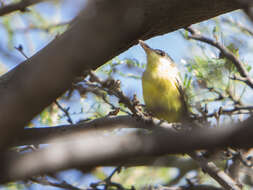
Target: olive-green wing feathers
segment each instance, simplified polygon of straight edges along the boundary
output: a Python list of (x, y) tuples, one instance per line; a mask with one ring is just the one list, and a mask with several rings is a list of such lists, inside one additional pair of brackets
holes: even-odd
[(184, 118), (188, 120), (189, 118), (189, 113), (187, 100), (187, 96), (184, 89), (182, 82), (178, 77), (176, 80), (176, 85), (178, 89), (178, 90), (180, 93), (180, 97), (183, 104), (184, 110), (187, 118)]

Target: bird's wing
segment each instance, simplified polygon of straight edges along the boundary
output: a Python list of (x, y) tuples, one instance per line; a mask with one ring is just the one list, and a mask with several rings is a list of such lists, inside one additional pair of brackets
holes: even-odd
[(180, 94), (181, 101), (183, 102), (183, 106), (185, 110), (185, 112), (188, 116), (189, 112), (187, 102), (187, 96), (184, 89), (182, 82), (180, 78), (176, 78), (176, 85)]

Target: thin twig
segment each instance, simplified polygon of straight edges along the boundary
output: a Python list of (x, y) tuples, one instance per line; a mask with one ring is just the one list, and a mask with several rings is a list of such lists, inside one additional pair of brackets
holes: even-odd
[(27, 11), (27, 7), (31, 6), (32, 5), (36, 4), (40, 2), (44, 1), (46, 0), (22, 0), (22, 1), (15, 3), (4, 6), (0, 8), (0, 16), (1, 16), (11, 13), (15, 11), (19, 11), (23, 12)]
[(104, 91), (105, 90), (100, 88), (102, 87), (98, 86), (97, 86), (93, 84), (92, 85), (88, 83), (84, 83), (87, 85), (85, 86), (78, 84), (74, 84), (73, 87), (74, 89), (78, 90), (79, 94), (80, 92), (81, 97), (82, 95), (88, 93), (86, 92), (90, 92), (96, 95), (97, 96), (102, 98), (104, 102), (110, 106), (113, 110), (119, 110), (129, 115), (131, 115), (132, 114), (128, 111), (120, 107), (115, 106), (114, 104), (107, 100), (107, 96), (103, 93)]
[(57, 182), (59, 183), (49, 181), (49, 180), (44, 177), (41, 178), (35, 177), (31, 178), (30, 177), (30, 181), (43, 185), (56, 187), (70, 190), (88, 190), (88, 188), (79, 188), (70, 184), (65, 181)]
[(58, 101), (56, 100), (55, 99), (55, 103), (60, 110), (64, 113), (67, 118), (67, 121), (71, 124), (73, 124), (73, 121), (69, 113), (69, 106), (67, 109), (62, 107)]
[(144, 117), (144, 115), (141, 110), (140, 107), (141, 107), (140, 103), (137, 99), (136, 96), (132, 99), (134, 100), (130, 100), (130, 98), (125, 95), (124, 94), (120, 88), (120, 81), (116, 80), (116, 81), (112, 79), (108, 79), (104, 81), (100, 80), (91, 70), (90, 73), (90, 81), (86, 81), (86, 84), (90, 86), (93, 86), (94, 84), (91, 83), (95, 82), (101, 85), (99, 86), (96, 85), (93, 87), (97, 87), (104, 90), (109, 94), (116, 96), (118, 99), (119, 97), (119, 102), (124, 104), (133, 114), (134, 115), (140, 117)]
[[(221, 112), (218, 114), (222, 115), (221, 114), (225, 115), (238, 114), (248, 114), (252, 113), (253, 109), (253, 106), (235, 106), (235, 107), (230, 109), (226, 109), (220, 108), (222, 109), (218, 111)], [(212, 112), (214, 113), (207, 114), (204, 116), (208, 118), (213, 117), (217, 115), (217, 112)], [(196, 117), (193, 119), (197, 119), (198, 120), (203, 118), (201, 117)], [(247, 112), (241, 112), (243, 111), (249, 111)]]
[(23, 46), (21, 45), (18, 46), (14, 48), (21, 53), (26, 59), (29, 59), (29, 57), (25, 54), (23, 50)]
[(151, 186), (144, 188), (141, 189), (143, 190), (224, 190), (223, 188), (217, 187), (216, 186), (203, 184), (204, 185), (192, 184), (194, 185), (190, 184), (192, 185), (186, 184), (188, 185), (180, 186), (174, 186), (170, 187), (166, 186), (157, 186), (153, 187)]
[(232, 80), (235, 80), (240, 81), (246, 83), (247, 81), (248, 80), (244, 77), (243, 77), (236, 75), (232, 75), (234, 76), (230, 76), (231, 81)]
[(110, 175), (103, 180), (96, 183), (92, 183), (90, 186), (94, 189), (97, 189), (97, 187), (102, 185), (106, 187), (104, 188), (107, 189), (110, 187), (115, 187), (119, 190), (128, 190), (121, 185), (122, 184), (116, 183), (111, 181), (112, 177), (117, 173), (120, 173), (122, 167), (120, 166), (116, 168), (115, 168)]
[(15, 28), (14, 31), (17, 32), (21, 33), (22, 32), (27, 32), (31, 30), (42, 30), (47, 32), (51, 29), (53, 28), (66, 26), (71, 23), (69, 22), (63, 22), (59, 23), (55, 23), (50, 25), (45, 26), (29, 25), (28, 27), (24, 28)]
[(253, 36), (253, 31), (249, 28), (248, 28), (240, 23), (235, 21), (231, 19), (226, 18), (222, 18), (222, 21), (229, 24), (233, 26), (236, 26), (240, 30), (245, 33), (245, 32), (252, 36)]

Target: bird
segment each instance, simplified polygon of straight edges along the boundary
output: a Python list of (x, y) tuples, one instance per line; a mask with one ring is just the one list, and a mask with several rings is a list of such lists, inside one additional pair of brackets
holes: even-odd
[(187, 118), (188, 112), (186, 100), (186, 96), (184, 90), (181, 80), (180, 74), (173, 59), (169, 55), (163, 51), (158, 49), (153, 49), (147, 45), (143, 40), (139, 40), (139, 44), (144, 50), (146, 54), (147, 60), (146, 68), (142, 76), (142, 83), (143, 97), (147, 111), (157, 118), (161, 120), (165, 120), (169, 123), (183, 122), (184, 118)]

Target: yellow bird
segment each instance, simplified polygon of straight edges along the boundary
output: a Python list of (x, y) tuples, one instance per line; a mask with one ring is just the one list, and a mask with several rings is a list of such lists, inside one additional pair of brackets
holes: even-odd
[(147, 58), (147, 64), (145, 72), (143, 73), (142, 80), (143, 95), (147, 110), (151, 112), (152, 115), (160, 119), (165, 120), (170, 123), (173, 122), (180, 122), (188, 117), (188, 113), (184, 94), (179, 72), (173, 60), (163, 51), (150, 48), (144, 41), (140, 40), (139, 39), (139, 43), (144, 50), (146, 54)]

